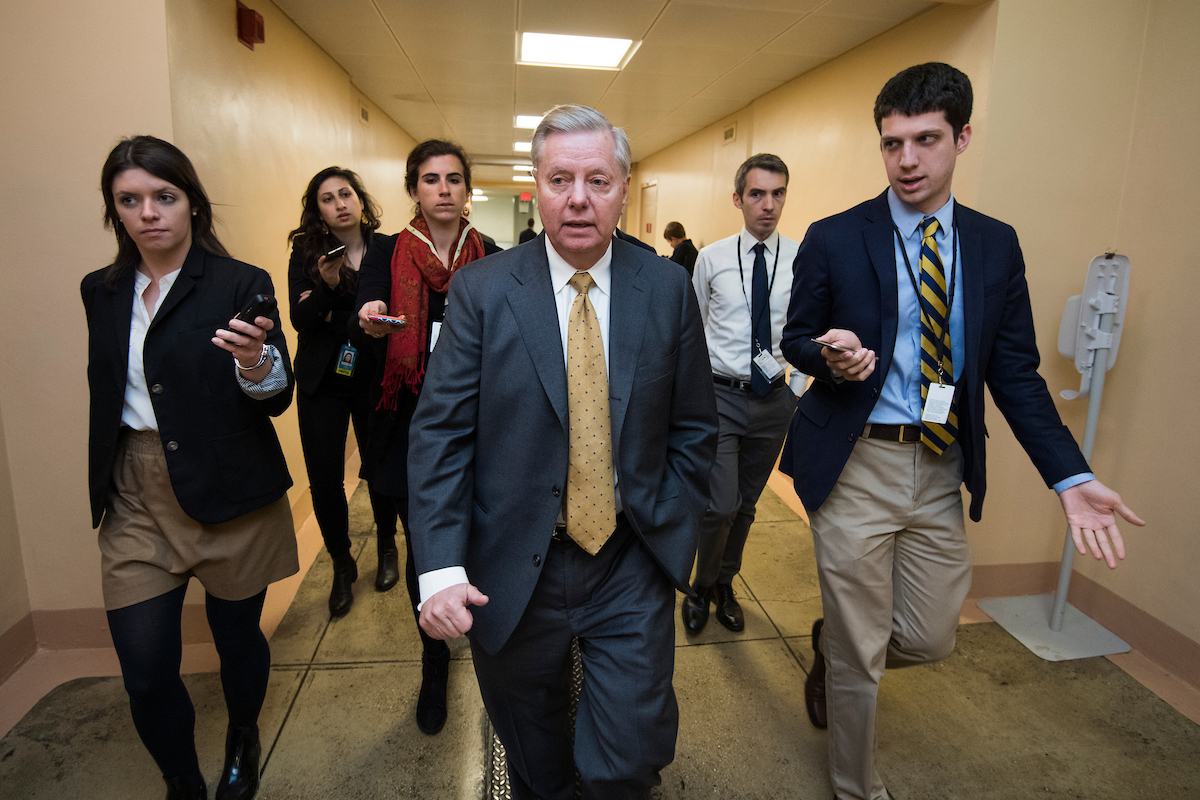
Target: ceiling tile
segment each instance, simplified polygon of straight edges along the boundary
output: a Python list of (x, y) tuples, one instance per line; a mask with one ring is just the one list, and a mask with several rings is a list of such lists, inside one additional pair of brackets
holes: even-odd
[(670, 45), (646, 42), (638, 51), (623, 70), (622, 74), (650, 74), (716, 76), (721, 74), (745, 56), (747, 52), (725, 47), (704, 48), (686, 45)]
[(828, 0), (682, 0), (689, 5), (703, 5), (718, 6), (746, 12), (761, 11), (781, 11), (799, 14), (805, 14), (817, 8)]
[(439, 103), (471, 104), (476, 103), (481, 108), (503, 102), (504, 107), (511, 109), (513, 94), (511, 77), (506, 86), (489, 85), (485, 83), (439, 82), (427, 81), (425, 85)]
[(618, 38), (641, 39), (658, 15), (664, 4), (663, 0), (605, 0), (601, 2), (564, 2), (560, 0), (520, 0), (518, 32), (535, 32)]
[(282, 12), (302, 27), (308, 24), (377, 24), (381, 20), (371, 0), (341, 0), (334, 4), (326, 0), (279, 0), (276, 4)]
[(738, 66), (734, 71), (748, 78), (759, 80), (770, 80), (789, 81), (825, 62), (825, 57), (807, 54), (791, 53), (777, 53), (760, 51)]
[(540, 108), (544, 110), (561, 103), (574, 103), (593, 105), (599, 101), (617, 73), (606, 71), (545, 67), (517, 66), (517, 80), (516, 105), (522, 108)]
[(892, 26), (890, 22), (828, 16), (814, 14), (773, 40), (762, 49), (767, 52), (779, 52), (820, 56), (829, 60), (864, 42)]
[(426, 71), (438, 71), (451, 62), (459, 60), (515, 63), (516, 52), (514, 35), (508, 31), (476, 30), (422, 29), (406, 27), (396, 30), (396, 37), (424, 75)]
[[(352, 82), (365, 94), (374, 101), (382, 106), (385, 100), (394, 101), (417, 105), (426, 105), (433, 109), (433, 100), (420, 84), (413, 84), (384, 77), (355, 77)], [(403, 120), (396, 120), (402, 124)]]
[(395, 29), (420, 30), (443, 29), (460, 32), (470, 30), (514, 31), (516, 0), (439, 0), (433, 3), (426, 0), (375, 0), (387, 23)]
[(719, 6), (687, 4), (676, 0), (669, 5), (646, 39), (646, 44), (728, 48), (747, 53), (754, 51), (778, 32), (788, 27), (800, 19), (803, 14), (778, 11), (749, 11)]
[(740, 70), (734, 70), (715, 81), (696, 95), (697, 99), (721, 98), (740, 101), (742, 105), (746, 105), (756, 98), (782, 85), (784, 81), (775, 81), (755, 79), (744, 74), (739, 74)]
[(412, 82), (419, 83), (419, 78), (405, 55), (371, 55), (356, 53), (340, 53), (337, 58), (341, 66), (355, 79), (366, 78), (384, 78), (403, 83)]
[(325, 24), (313, 27), (308, 33), (321, 47), (336, 58), (338, 54), (375, 55), (402, 56), (400, 48), (390, 31), (382, 25)]
[(885, 20), (890, 21), (894, 24), (908, 19), (932, 7), (937, 3), (926, 0), (833, 0), (819, 10), (822, 15)]
[(621, 73), (611, 85), (605, 95), (605, 100), (611, 97), (625, 97), (646, 102), (657, 107), (675, 108), (713, 81), (713, 75), (673, 75), (629, 74)]

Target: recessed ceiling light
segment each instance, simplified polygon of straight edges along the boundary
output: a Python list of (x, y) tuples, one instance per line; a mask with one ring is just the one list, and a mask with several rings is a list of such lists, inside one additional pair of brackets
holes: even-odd
[(514, 175), (513, 180), (517, 182), (535, 182), (534, 176), (530, 175)]
[(489, 201), (489, 197), (482, 194), (472, 195), (472, 202), (480, 202)]
[(540, 115), (517, 115), (515, 118), (514, 127), (520, 129), (536, 129), (543, 117)]
[(633, 40), (525, 32), (521, 34), (520, 64), (614, 70), (619, 69), (633, 51)]
[(473, 188), (472, 191), (472, 195), (477, 197), (484, 194), (483, 190), (478, 188)]
[(515, 142), (513, 146), (514, 152), (531, 152), (531, 142)]
[(515, 164), (512, 168), (516, 171), (531, 171), (533, 168), (532, 164)]

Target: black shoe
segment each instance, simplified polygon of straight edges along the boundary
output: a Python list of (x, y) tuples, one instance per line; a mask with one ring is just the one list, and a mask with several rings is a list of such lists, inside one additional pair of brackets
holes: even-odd
[(396, 585), (399, 579), (398, 560), (398, 550), (393, 537), (390, 546), (380, 543), (379, 547), (377, 573), (375, 581), (375, 589), (379, 592), (388, 591)]
[(819, 646), (821, 633), (823, 626), (823, 618), (819, 618), (814, 623), (812, 630), (812, 645), (814, 653), (814, 660), (805, 682), (805, 707), (812, 724), (819, 729), (826, 729), (828, 725), (827, 716), (826, 693), (826, 662)]
[(422, 654), (422, 683), (417, 704), (416, 719), (419, 730), (428, 735), (436, 735), (443, 727), (447, 718), (447, 689), (450, 654), (448, 650), (438, 655)]
[(704, 629), (709, 617), (709, 588), (693, 585), (693, 591), (697, 597), (685, 596), (682, 602), (681, 611), (682, 620), (685, 630), (690, 634), (698, 634)]
[(207, 790), (202, 776), (195, 776), (191, 777), (183, 776), (173, 778), (166, 781), (167, 787), (166, 800), (207, 800)]
[(334, 556), (334, 571), (332, 585), (329, 600), (329, 609), (331, 617), (337, 618), (346, 614), (354, 602), (352, 586), (358, 576), (357, 565), (352, 554), (347, 553), (340, 555)]
[(215, 800), (251, 800), (255, 795), (259, 786), (260, 774), (259, 769), (261, 750), (257, 726), (230, 726), (227, 732), (225, 764), (215, 794)]
[(716, 583), (712, 588), (716, 619), (725, 627), (732, 632), (740, 632), (744, 630), (744, 621), (742, 609), (736, 599), (731, 584)]

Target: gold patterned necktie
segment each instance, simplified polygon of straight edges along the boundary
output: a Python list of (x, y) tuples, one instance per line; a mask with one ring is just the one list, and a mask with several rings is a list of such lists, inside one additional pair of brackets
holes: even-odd
[[(927, 399), (930, 383), (939, 380), (937, 361), (938, 337), (942, 336), (942, 372), (947, 383), (953, 381), (953, 363), (947, 315), (948, 303), (946, 278), (935, 238), (939, 225), (935, 218), (930, 217), (921, 221), (922, 237), (920, 257), (921, 357), (921, 395), (923, 403)], [(945, 424), (922, 421), (921, 441), (939, 456), (956, 439), (958, 423), (954, 403)]]
[(615, 493), (613, 472), (609, 394), (604, 348), (597, 315), (587, 293), (594, 280), (588, 272), (577, 272), (569, 281), (578, 293), (571, 307), (568, 320), (567, 361), (569, 452), (564, 511), (567, 534), (591, 555), (597, 554), (615, 529)]

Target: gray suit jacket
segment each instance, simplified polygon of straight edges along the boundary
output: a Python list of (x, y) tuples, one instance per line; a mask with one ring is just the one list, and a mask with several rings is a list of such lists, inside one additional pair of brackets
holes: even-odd
[[(418, 573), (463, 565), (471, 582), (491, 599), (487, 605), (473, 608), (472, 638), (490, 654), (500, 650), (520, 619), (541, 573), (560, 506), (567, 472), (568, 431), (566, 370), (544, 239), (542, 235), (530, 242), (466, 266), (451, 281), (444, 326), (430, 361), (410, 434), (410, 522)], [(717, 422), (710, 369), (696, 299), (683, 269), (623, 241), (613, 240), (609, 384), (615, 463), (626, 519), (673, 584), (685, 592), (695, 552), (699, 518), (707, 501), (707, 478), (715, 454)]]

